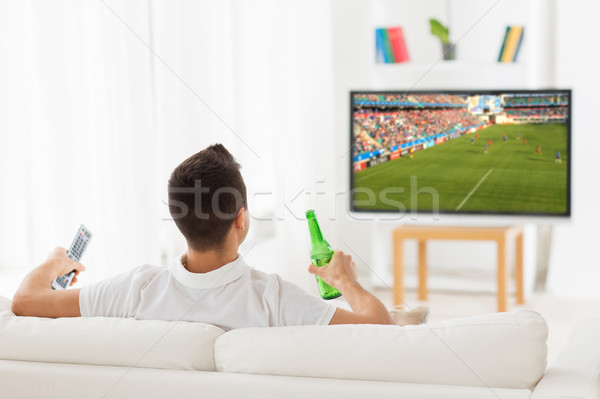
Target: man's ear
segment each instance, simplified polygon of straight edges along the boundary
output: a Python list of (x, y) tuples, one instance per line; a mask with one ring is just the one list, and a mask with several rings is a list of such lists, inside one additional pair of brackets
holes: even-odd
[(238, 212), (234, 220), (234, 224), (236, 228), (241, 229), (243, 229), (245, 226), (244, 220), (244, 216), (246, 208), (242, 207)]

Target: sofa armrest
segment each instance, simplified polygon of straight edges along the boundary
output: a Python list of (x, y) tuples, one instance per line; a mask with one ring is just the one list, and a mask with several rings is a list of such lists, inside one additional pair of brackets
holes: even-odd
[(531, 395), (531, 399), (595, 399), (600, 398), (600, 318), (582, 319), (576, 324), (565, 346), (559, 354), (554, 363), (549, 367)]

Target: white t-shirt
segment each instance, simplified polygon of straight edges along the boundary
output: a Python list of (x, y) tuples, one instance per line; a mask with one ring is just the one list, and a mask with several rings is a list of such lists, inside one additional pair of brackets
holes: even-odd
[(276, 274), (267, 274), (247, 266), (239, 255), (236, 260), (208, 273), (191, 273), (182, 265), (181, 257), (177, 257), (169, 267), (144, 265), (81, 289), (79, 300), (81, 315), (85, 317), (103, 316), (108, 317), (129, 317), (141, 320), (145, 319), (175, 321), (179, 320), (206, 323), (216, 325), (226, 330), (245, 327), (289, 326), (294, 325), (325, 325), (329, 323), (337, 307), (307, 293), (294, 284), (283, 280)]

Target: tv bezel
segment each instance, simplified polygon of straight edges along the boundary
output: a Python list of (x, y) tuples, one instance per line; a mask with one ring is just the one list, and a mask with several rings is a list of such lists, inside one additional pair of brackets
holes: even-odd
[[(349, 211), (358, 215), (377, 214), (398, 215), (403, 214), (399, 210), (387, 209), (361, 209), (354, 206), (353, 192), (354, 188), (354, 174), (353, 161), (354, 133), (353, 129), (354, 115), (353, 99), (355, 94), (437, 94), (460, 95), (495, 95), (504, 94), (567, 93), (568, 99), (567, 120), (566, 124), (567, 128), (567, 174), (566, 211), (562, 213), (538, 212), (525, 212), (461, 211), (438, 210), (439, 215), (482, 216), (503, 216), (529, 218), (555, 218), (559, 220), (569, 220), (572, 214), (571, 205), (571, 128), (572, 106), (572, 89), (492, 89), (470, 90), (447, 90), (443, 89), (435, 90), (350, 90), (349, 134), (350, 142), (349, 171), (350, 175), (349, 182), (350, 189), (349, 202)], [(407, 207), (403, 213), (420, 216), (432, 214), (433, 210), (426, 210), (411, 209)]]

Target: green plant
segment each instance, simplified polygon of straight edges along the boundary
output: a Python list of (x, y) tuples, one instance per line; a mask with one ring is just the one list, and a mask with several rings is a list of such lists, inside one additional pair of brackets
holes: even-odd
[(442, 44), (448, 44), (449, 42), (449, 29), (441, 24), (438, 20), (434, 19), (430, 19), (431, 33), (436, 36), (441, 40)]

